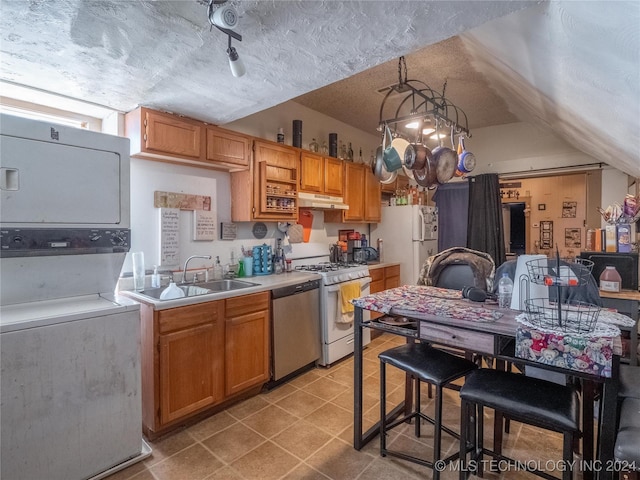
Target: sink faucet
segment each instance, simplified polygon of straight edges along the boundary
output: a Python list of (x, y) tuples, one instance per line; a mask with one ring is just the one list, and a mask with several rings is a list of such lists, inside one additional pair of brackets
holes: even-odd
[(194, 258), (199, 258), (211, 260), (209, 259), (213, 258), (209, 255), (195, 255), (191, 256), (185, 261), (182, 276), (181, 284), (185, 284), (186, 282), (186, 276), (187, 266), (190, 260)]

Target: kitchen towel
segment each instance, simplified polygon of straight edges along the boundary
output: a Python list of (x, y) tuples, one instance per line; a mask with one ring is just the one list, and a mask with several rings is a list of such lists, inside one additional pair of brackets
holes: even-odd
[(351, 300), (360, 297), (361, 292), (360, 287), (360, 281), (350, 282), (341, 284), (339, 292), (338, 312), (336, 323), (352, 323), (354, 319), (354, 306), (351, 302)]

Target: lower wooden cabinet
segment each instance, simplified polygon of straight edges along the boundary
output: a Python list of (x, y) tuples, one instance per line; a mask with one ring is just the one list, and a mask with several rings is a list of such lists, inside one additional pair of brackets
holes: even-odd
[(160, 410), (160, 422), (165, 424), (185, 416), (202, 408), (213, 404), (222, 399), (223, 391), (217, 384), (222, 378), (219, 359), (214, 360), (214, 356), (219, 357), (219, 349), (214, 349), (215, 342), (220, 343), (216, 335), (216, 326), (215, 322), (181, 330), (160, 336), (160, 383), (161, 387)]
[(269, 375), (269, 330), (270, 298), (269, 291), (254, 294), (164, 310), (155, 311), (152, 305), (141, 304), (142, 344), (142, 376), (143, 430), (147, 437), (153, 438), (178, 426), (190, 418), (268, 381)]
[[(390, 266), (382, 266), (378, 267), (372, 266), (369, 267), (370, 276), (372, 279), (370, 287), (370, 293), (377, 293), (392, 288), (400, 287), (400, 265), (392, 265)], [(370, 312), (370, 318), (372, 319), (377, 318), (383, 315), (382, 313)]]
[(225, 395), (231, 396), (253, 386), (265, 383), (269, 377), (269, 304), (270, 298), (268, 293), (261, 293), (226, 300), (225, 314), (226, 318), (225, 347)]

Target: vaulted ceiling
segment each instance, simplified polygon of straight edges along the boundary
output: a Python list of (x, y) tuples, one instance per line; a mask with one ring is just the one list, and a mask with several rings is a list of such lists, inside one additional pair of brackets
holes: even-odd
[(548, 128), (580, 150), (635, 177), (640, 177), (640, 1), (319, 1), (230, 1), (241, 16), (236, 31), (242, 34), (243, 42), (233, 42), (246, 66), (247, 75), (235, 79), (228, 70), (226, 35), (208, 25), (207, 7), (194, 0), (99, 0), (18, 1), (0, 0), (0, 79), (127, 111), (140, 104), (176, 112), (221, 125), (293, 99), (313, 109), (373, 134), (377, 125), (382, 97), (376, 90), (398, 81), (398, 57), (405, 55), (409, 78), (419, 79), (439, 91), (447, 80), (446, 95), (468, 115), (471, 129), (522, 121)]

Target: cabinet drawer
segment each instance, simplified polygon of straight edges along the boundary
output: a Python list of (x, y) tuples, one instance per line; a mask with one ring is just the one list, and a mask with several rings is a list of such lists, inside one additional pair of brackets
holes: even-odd
[(379, 280), (375, 281), (372, 281), (370, 285), (370, 293), (376, 293), (381, 292), (386, 289), (385, 288), (385, 284), (384, 280)]
[(393, 266), (385, 267), (385, 275), (387, 278), (396, 276), (400, 276), (400, 265), (397, 265)]
[(458, 328), (441, 325), (425, 324), (420, 324), (420, 338), (427, 341), (461, 349), (467, 349), (482, 353), (490, 354), (494, 354), (494, 336), (486, 334)]
[(221, 311), (222, 301), (207, 302), (200, 304), (158, 311), (158, 315), (159, 333), (161, 334), (186, 328), (201, 324), (221, 321)]
[(225, 300), (225, 317), (227, 318), (239, 316), (254, 312), (268, 310), (270, 301), (270, 295), (268, 291), (254, 294), (231, 298)]
[(369, 274), (373, 282), (384, 280), (384, 268), (377, 268), (375, 269), (371, 269), (369, 270)]

